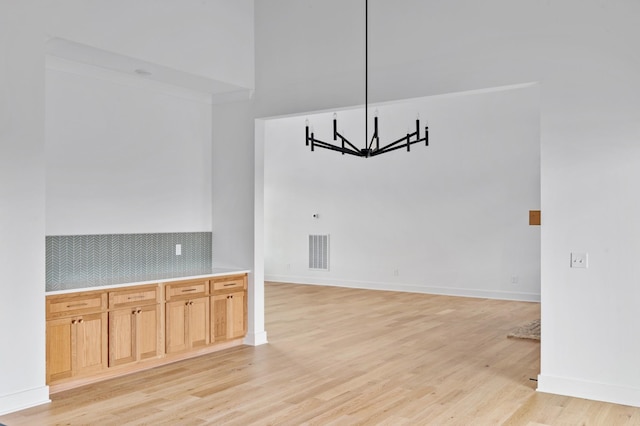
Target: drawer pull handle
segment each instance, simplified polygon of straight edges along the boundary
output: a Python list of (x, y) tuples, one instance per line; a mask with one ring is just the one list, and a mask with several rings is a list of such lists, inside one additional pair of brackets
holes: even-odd
[(190, 292), (197, 291), (197, 289), (196, 288), (193, 288), (189, 289), (184, 289), (180, 291), (184, 293), (186, 292)]
[(77, 307), (86, 306), (89, 304), (85, 302), (86, 303), (80, 303), (67, 305), (67, 308)]
[(225, 287), (231, 286), (235, 286), (237, 284), (235, 283), (229, 283), (227, 284), (222, 285)]
[(142, 299), (146, 297), (143, 295), (139, 295), (137, 296), (129, 296), (128, 299), (129, 300)]

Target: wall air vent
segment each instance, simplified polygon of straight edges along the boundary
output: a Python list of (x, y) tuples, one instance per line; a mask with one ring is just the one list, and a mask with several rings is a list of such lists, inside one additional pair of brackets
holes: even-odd
[(328, 271), (329, 269), (329, 235), (309, 235), (309, 269)]

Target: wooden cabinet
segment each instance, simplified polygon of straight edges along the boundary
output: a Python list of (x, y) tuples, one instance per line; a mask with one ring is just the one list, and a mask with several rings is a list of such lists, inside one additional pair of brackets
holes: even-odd
[(46, 351), (47, 383), (68, 378), (87, 375), (103, 370), (107, 367), (107, 328), (106, 295), (99, 293), (88, 293), (84, 294), (62, 295), (47, 298)]
[(142, 285), (46, 296), (46, 378), (53, 391), (62, 390), (135, 371), (160, 365), (241, 344), (240, 338), (247, 333), (247, 274), (230, 275)]
[(109, 358), (109, 367), (126, 364), (157, 357), (163, 353), (161, 343), (161, 328), (160, 291), (157, 285), (151, 286), (135, 287), (109, 292)]
[(170, 354), (208, 345), (210, 341), (210, 325), (208, 287), (208, 281), (185, 281), (187, 282), (170, 283), (165, 286), (165, 295), (166, 299), (165, 310), (166, 353)]
[(246, 333), (247, 325), (247, 310), (246, 306), (247, 298), (246, 292), (247, 284), (245, 274), (236, 276), (212, 279), (210, 284), (211, 288), (211, 342), (214, 343), (243, 337)]

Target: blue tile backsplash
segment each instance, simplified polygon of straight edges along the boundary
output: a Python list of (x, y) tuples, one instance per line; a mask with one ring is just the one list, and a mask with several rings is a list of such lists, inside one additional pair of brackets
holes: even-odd
[[(197, 275), (212, 268), (212, 232), (189, 232), (183, 233), (126, 234), (55, 236), (46, 236), (46, 291), (54, 291), (158, 279), (169, 276), (180, 276)], [(175, 252), (176, 244), (181, 244), (182, 254), (178, 256)]]

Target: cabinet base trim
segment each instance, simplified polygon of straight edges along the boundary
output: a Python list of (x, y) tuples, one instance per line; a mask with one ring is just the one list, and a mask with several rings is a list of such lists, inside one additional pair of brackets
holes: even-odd
[(43, 404), (50, 403), (49, 394), (49, 386), (43, 386), (36, 388), (22, 391), (6, 395), (0, 396), (0, 415), (8, 414), (17, 411)]
[(192, 358), (243, 345), (243, 340), (241, 338), (185, 352), (168, 354), (162, 357), (131, 364), (132, 365), (115, 366), (108, 369), (103, 372), (84, 377), (73, 378), (62, 382), (49, 385), (50, 394), (53, 394), (86, 385), (154, 368), (173, 363), (179, 361)]

